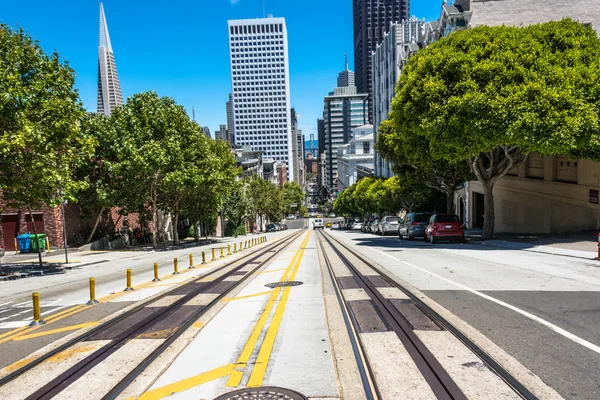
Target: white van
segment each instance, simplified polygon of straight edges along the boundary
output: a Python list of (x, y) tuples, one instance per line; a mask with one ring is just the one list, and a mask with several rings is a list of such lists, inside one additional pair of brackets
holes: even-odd
[(314, 222), (313, 223), (313, 229), (324, 229), (324, 226), (323, 219), (319, 218), (317, 220), (316, 218)]

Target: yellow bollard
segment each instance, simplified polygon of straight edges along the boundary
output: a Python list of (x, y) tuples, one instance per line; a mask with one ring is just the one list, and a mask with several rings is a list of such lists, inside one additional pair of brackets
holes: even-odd
[(227, 250), (227, 255), (231, 255), (231, 247), (228, 243)]
[(205, 252), (203, 250), (202, 255), (202, 264), (206, 264)]
[(14, 239), (15, 245), (15, 254), (18, 254), (19, 251), (18, 242), (16, 238)]
[(96, 298), (95, 282), (95, 278), (91, 277), (90, 279), (89, 277), (90, 300), (85, 304), (88, 305), (94, 305), (99, 303), (99, 302)]
[(222, 246), (220, 249), (220, 258), (223, 258), (224, 256), (224, 249)]
[(135, 289), (132, 286), (132, 271), (131, 269), (127, 269), (126, 274), (127, 286), (125, 290), (123, 291), (131, 291)]
[(151, 281), (154, 282), (160, 281), (159, 274), (159, 268), (158, 263), (154, 263), (154, 279)]
[(174, 258), (174, 270), (173, 275), (177, 275), (180, 274), (178, 270), (178, 259), (176, 258)]
[(33, 305), (33, 320), (30, 324), (30, 326), (37, 326), (45, 324), (45, 322), (41, 319), (40, 306), (40, 297), (38, 292), (34, 292), (32, 295)]
[(234, 243), (234, 247), (233, 252), (236, 253), (237, 253), (237, 244)]
[(46, 236), (46, 246), (47, 252), (50, 252), (51, 248), (50, 250), (50, 244), (48, 239)]
[(239, 249), (239, 251), (242, 251), (243, 249), (243, 242), (240, 242)]
[(248, 246), (248, 240), (246, 240), (245, 243), (245, 247), (247, 250)]
[(216, 259), (215, 256), (215, 250), (214, 248), (210, 250), (212, 250), (212, 260), (214, 261)]
[(189, 254), (189, 269), (194, 269), (193, 260), (193, 255), (191, 254)]

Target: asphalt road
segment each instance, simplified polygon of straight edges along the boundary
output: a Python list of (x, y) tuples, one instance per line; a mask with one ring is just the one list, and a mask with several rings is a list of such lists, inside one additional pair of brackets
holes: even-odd
[(396, 237), (382, 237), (356, 232), (341, 231), (334, 234), (418, 289), (481, 332), (567, 399), (599, 399), (600, 393), (600, 262), (574, 257), (537, 253), (531, 249), (525, 251), (490, 247), (480, 244), (441, 244), (433, 246), (422, 241), (401, 241)]

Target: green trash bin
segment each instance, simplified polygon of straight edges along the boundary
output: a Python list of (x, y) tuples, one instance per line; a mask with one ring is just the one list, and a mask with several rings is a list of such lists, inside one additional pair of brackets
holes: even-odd
[(45, 251), (46, 247), (46, 235), (44, 234), (38, 234), (37, 237), (37, 242), (35, 239), (36, 235), (34, 234), (30, 234), (31, 247), (31, 251), (35, 253), (39, 252), (38, 251), (38, 245), (41, 250), (41, 251)]

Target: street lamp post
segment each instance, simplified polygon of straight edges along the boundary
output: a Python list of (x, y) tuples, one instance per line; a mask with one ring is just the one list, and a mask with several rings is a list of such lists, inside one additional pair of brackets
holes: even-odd
[(67, 202), (67, 200), (65, 200), (61, 202), (62, 223), (63, 225), (63, 233), (64, 247), (66, 264), (68, 264), (68, 259), (67, 240), (66, 227), (64, 206)]

